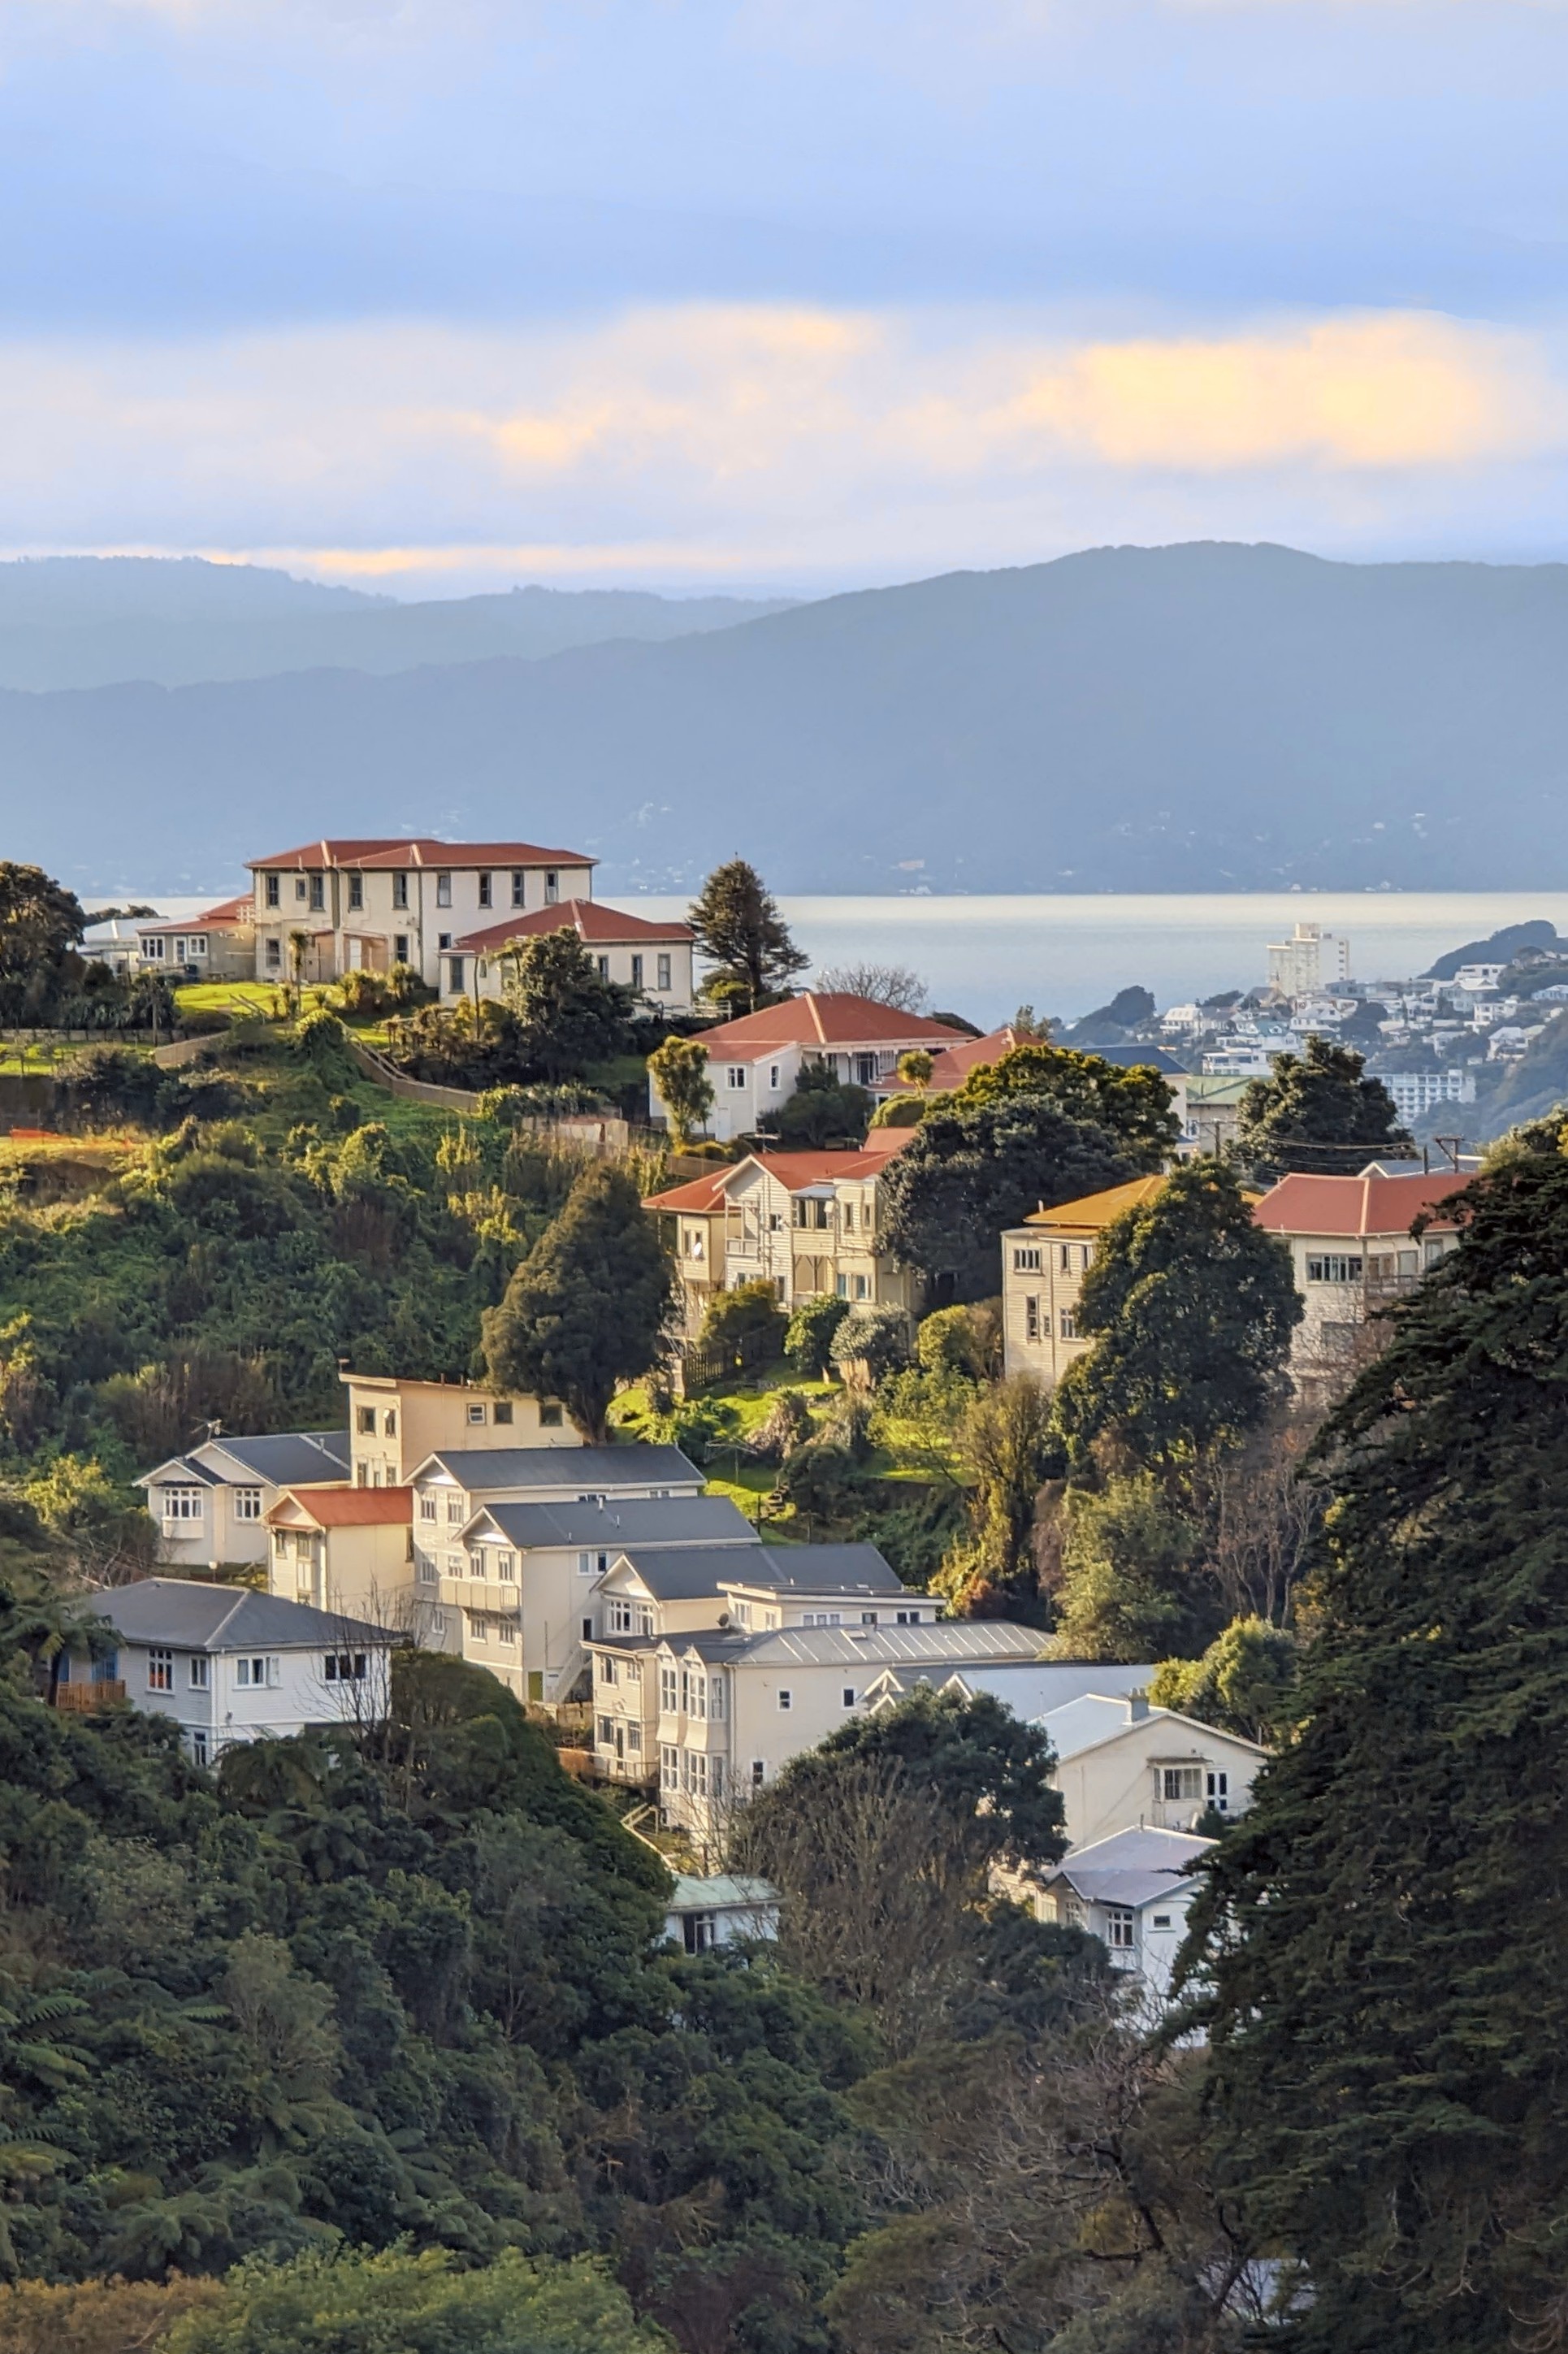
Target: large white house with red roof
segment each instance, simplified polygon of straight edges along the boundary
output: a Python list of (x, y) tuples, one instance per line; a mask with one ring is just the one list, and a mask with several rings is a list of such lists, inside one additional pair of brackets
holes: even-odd
[[(1467, 1181), (1453, 1172), (1385, 1173), (1372, 1163), (1358, 1176), (1287, 1174), (1254, 1205), (1257, 1224), (1287, 1243), (1305, 1312), (1293, 1342), (1292, 1367), (1299, 1379), (1335, 1378), (1354, 1361), (1368, 1318), (1414, 1287), (1457, 1243), (1456, 1225), (1441, 1207)], [(1412, 1231), (1418, 1219), (1425, 1222), (1419, 1235)]]
[(581, 853), (518, 842), (450, 843), (427, 837), (327, 839), (247, 862), (254, 880), (255, 973), (260, 979), (328, 981), (354, 969), (384, 973), (395, 964), (408, 964), (432, 988), (450, 977), (459, 938), (494, 923), (503, 912), (521, 915), (591, 896), (593, 859)]
[(604, 978), (631, 989), (661, 1012), (687, 1014), (694, 1005), (693, 935), (690, 926), (674, 919), (652, 920), (587, 898), (573, 898), (503, 918), (454, 939), (453, 952), (442, 958), (441, 990), (442, 999), (501, 997), (515, 949), (528, 939), (562, 928), (572, 929), (590, 952)]
[[(918, 1049), (934, 1055), (960, 1042), (965, 1034), (944, 1023), (854, 995), (807, 991), (705, 1032), (701, 1040), (709, 1055), (708, 1076), (716, 1097), (709, 1123), (711, 1133), (722, 1142), (753, 1133), (767, 1114), (778, 1108), (794, 1091), (800, 1070), (808, 1063), (827, 1065), (838, 1080), (883, 1095), (899, 1091), (896, 1066), (901, 1054)], [(654, 1119), (662, 1119), (662, 1107), (651, 1082), (650, 1101)]]
[(916, 1131), (909, 1129), (872, 1129), (864, 1150), (757, 1153), (647, 1199), (644, 1206), (663, 1221), (681, 1277), (685, 1331), (698, 1332), (713, 1293), (755, 1280), (769, 1281), (785, 1308), (825, 1293), (863, 1303), (896, 1306), (912, 1316), (919, 1303), (918, 1278), (887, 1257), (882, 1241), (881, 1182), (893, 1159)]

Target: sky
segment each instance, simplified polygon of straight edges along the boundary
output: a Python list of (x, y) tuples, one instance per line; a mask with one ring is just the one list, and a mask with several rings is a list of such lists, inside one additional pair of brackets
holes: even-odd
[(1568, 0), (0, 0), (0, 553), (129, 550), (241, 557), (404, 596), (463, 594), (517, 582), (819, 591), (1128, 542), (1266, 538), (1342, 557), (1568, 558)]

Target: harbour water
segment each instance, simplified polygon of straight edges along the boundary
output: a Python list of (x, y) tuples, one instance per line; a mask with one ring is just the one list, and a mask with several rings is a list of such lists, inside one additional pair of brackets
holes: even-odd
[[(799, 943), (820, 967), (862, 962), (895, 963), (913, 968), (928, 985), (933, 1007), (958, 1012), (985, 1027), (1007, 1018), (1022, 1002), (1039, 1013), (1076, 1019), (1131, 983), (1148, 987), (1160, 1006), (1265, 983), (1268, 943), (1287, 938), (1297, 922), (1309, 921), (1350, 940), (1351, 973), (1359, 980), (1403, 979), (1423, 971), (1438, 955), (1511, 924), (1543, 917), (1568, 933), (1568, 890), (1513, 893), (1313, 893), (1105, 896), (781, 897), (781, 907)], [(638, 898), (638, 911), (683, 914), (683, 900)]]

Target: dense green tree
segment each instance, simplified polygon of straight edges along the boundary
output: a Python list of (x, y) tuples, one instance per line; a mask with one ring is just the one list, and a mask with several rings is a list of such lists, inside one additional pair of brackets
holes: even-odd
[(1058, 1451), (1053, 1437), (1049, 1395), (1036, 1380), (1024, 1373), (979, 1391), (967, 1407), (958, 1433), (958, 1454), (968, 1474), (968, 1533), (944, 1564), (940, 1583), (960, 1608), (972, 1615), (1033, 1617), (1038, 1614), (1037, 1571), (1032, 1543), (1038, 1496)]
[(1287, 2342), (1329, 2354), (1485, 2354), (1561, 2344), (1568, 2190), (1568, 2017), (1562, 1965), (1568, 1934), (1568, 1821), (1561, 1799), (1568, 1730), (1568, 1539), (1561, 1509), (1563, 1373), (1568, 1358), (1568, 1164), (1554, 1124), (1522, 1136), (1462, 1198), (1460, 1246), (1396, 1313), (1388, 1348), (1364, 1373), (1330, 1427), (1337, 1492), (1301, 1669), (1298, 1730), (1260, 1776), (1253, 1807), (1213, 1859), (1195, 1948), (1213, 2043), (1213, 2154), (1222, 2182), (1275, 2248), (1303, 2262), (1308, 2284)]
[(1012, 1048), (993, 1065), (982, 1065), (972, 1070), (952, 1100), (958, 1109), (991, 1106), (1020, 1097), (1044, 1098), (1070, 1117), (1103, 1129), (1118, 1140), (1140, 1172), (1159, 1168), (1174, 1150), (1181, 1137), (1169, 1085), (1151, 1066), (1125, 1067), (1090, 1053), (1056, 1047), (1043, 1040), (1033, 1040)]
[(483, 1319), (483, 1342), (489, 1375), (497, 1387), (561, 1399), (584, 1437), (602, 1444), (608, 1434), (608, 1410), (620, 1383), (641, 1378), (657, 1360), (673, 1312), (674, 1270), (630, 1175), (612, 1164), (596, 1164), (578, 1177), (564, 1208), (514, 1274), (503, 1301)]
[(1113, 1474), (1099, 1488), (1070, 1487), (1060, 1500), (1059, 1565), (1054, 1581), (1055, 1631), (1052, 1649), (1063, 1658), (1136, 1662), (1159, 1659), (1181, 1645), (1203, 1638), (1209, 1630), (1209, 1597), (1192, 1575), (1199, 1532), (1151, 1471)]
[(516, 1040), (525, 1079), (553, 1082), (581, 1077), (589, 1066), (611, 1060), (629, 1047), (635, 993), (601, 974), (596, 958), (573, 928), (564, 927), (548, 934), (534, 935), (506, 950), (503, 960), (503, 1000), (516, 1024)]
[(84, 930), (84, 914), (76, 896), (37, 866), (0, 860), (0, 1019), (11, 1023), (47, 1022), (53, 1018), (58, 998), (80, 963), (73, 954)]
[(1364, 1056), (1351, 1048), (1312, 1034), (1301, 1056), (1287, 1053), (1277, 1057), (1270, 1076), (1251, 1080), (1242, 1097), (1235, 1150), (1244, 1166), (1270, 1182), (1289, 1171), (1352, 1175), (1374, 1157), (1400, 1156), (1413, 1150), (1412, 1139), (1400, 1126), (1392, 1097), (1380, 1080), (1364, 1076)]
[(715, 1090), (707, 1074), (708, 1052), (699, 1040), (672, 1034), (648, 1057), (648, 1068), (667, 1117), (673, 1138), (678, 1149), (683, 1149), (704, 1129), (715, 1102)]
[(763, 1126), (783, 1150), (821, 1150), (839, 1144), (863, 1141), (874, 1104), (868, 1089), (838, 1081), (829, 1063), (810, 1058), (801, 1065), (792, 1094), (767, 1117)]
[(1181, 1162), (1155, 1194), (1126, 1211), (1105, 1229), (1083, 1283), (1076, 1313), (1078, 1331), (1096, 1344), (1069, 1366), (1056, 1391), (1056, 1422), (1075, 1468), (1087, 1464), (1097, 1441), (1118, 1440), (1139, 1460), (1169, 1468), (1189, 1467), (1201, 1451), (1235, 1438), (1260, 1422), (1280, 1392), (1292, 1332), (1302, 1313), (1287, 1247), (1258, 1227), (1233, 1172), (1208, 1158)]
[(853, 1303), (847, 1315), (836, 1326), (829, 1347), (830, 1361), (845, 1383), (864, 1389), (873, 1387), (885, 1375), (908, 1363), (910, 1352), (909, 1321), (902, 1310), (888, 1304)]
[(688, 914), (697, 948), (711, 968), (702, 984), (703, 995), (731, 1016), (751, 1012), (787, 992), (794, 976), (807, 968), (810, 960), (795, 946), (776, 902), (755, 868), (738, 856), (720, 865), (708, 877)]
[(728, 1349), (754, 1340), (771, 1344), (774, 1354), (781, 1348), (789, 1321), (779, 1304), (776, 1287), (768, 1278), (758, 1278), (713, 1293), (708, 1302), (700, 1336), (703, 1343)]
[(1070, 1115), (1044, 1095), (1021, 1095), (980, 1104), (952, 1103), (928, 1112), (910, 1143), (897, 1155), (882, 1183), (884, 1244), (895, 1261), (916, 1270), (943, 1301), (977, 1301), (996, 1294), (1000, 1269), (1001, 1235), (1041, 1206), (1049, 1206), (1107, 1189), (1139, 1173), (1139, 1161), (1105, 1129)]
[(1257, 1618), (1234, 1620), (1198, 1659), (1162, 1659), (1150, 1686), (1150, 1701), (1266, 1744), (1284, 1738), (1295, 1718), (1298, 1702), (1298, 1645), (1292, 1632)]
[(849, 1310), (849, 1302), (833, 1293), (822, 1293), (804, 1299), (793, 1310), (785, 1337), (784, 1350), (787, 1360), (795, 1372), (806, 1379), (821, 1379), (827, 1371), (833, 1337)]

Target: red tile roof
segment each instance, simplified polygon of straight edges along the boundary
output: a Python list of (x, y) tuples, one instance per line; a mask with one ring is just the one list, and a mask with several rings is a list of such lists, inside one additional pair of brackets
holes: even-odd
[(1281, 1179), (1254, 1208), (1257, 1223), (1270, 1232), (1286, 1235), (1337, 1236), (1361, 1236), (1407, 1234), (1420, 1214), (1450, 1198), (1468, 1181), (1449, 1172), (1428, 1174), (1334, 1176), (1293, 1172)]
[(644, 1206), (663, 1211), (711, 1214), (721, 1205), (727, 1182), (749, 1165), (762, 1168), (790, 1193), (836, 1180), (876, 1178), (917, 1131), (910, 1129), (873, 1131), (879, 1143), (858, 1150), (822, 1150), (748, 1154), (738, 1163), (720, 1164), (713, 1173), (645, 1200)]
[(352, 1525), (411, 1524), (412, 1487), (365, 1488), (332, 1485), (287, 1488), (268, 1517), (270, 1522), (287, 1504), (295, 1504), (321, 1528)]
[(580, 853), (516, 842), (489, 843), (450, 843), (425, 837), (384, 838), (331, 838), (245, 863), (251, 869), (405, 868), (426, 867), (436, 869), (516, 865), (593, 866), (599, 862)]
[(712, 1055), (763, 1055), (771, 1048), (790, 1045), (944, 1047), (959, 1044), (964, 1034), (929, 1018), (900, 1012), (874, 1001), (848, 994), (809, 991), (703, 1033), (702, 1041)]
[(185, 933), (207, 927), (217, 928), (229, 925), (249, 924), (254, 916), (254, 901), (249, 894), (245, 894), (209, 908), (199, 914), (178, 920), (137, 923), (138, 934), (166, 933)]
[(1011, 1024), (980, 1038), (965, 1037), (936, 1055), (930, 1086), (934, 1089), (950, 1089), (960, 1086), (973, 1069), (996, 1064), (1003, 1055), (1025, 1042)]
[(513, 917), (460, 938), (455, 945), (460, 949), (482, 953), (503, 949), (514, 939), (544, 935), (564, 928), (574, 928), (581, 939), (600, 944), (640, 943), (645, 941), (684, 943), (693, 940), (691, 927), (678, 921), (647, 919), (591, 900), (573, 898)]
[(666, 1212), (684, 1212), (688, 1214), (710, 1214), (723, 1206), (725, 1182), (735, 1173), (735, 1164), (717, 1164), (713, 1172), (644, 1199), (643, 1207)]

